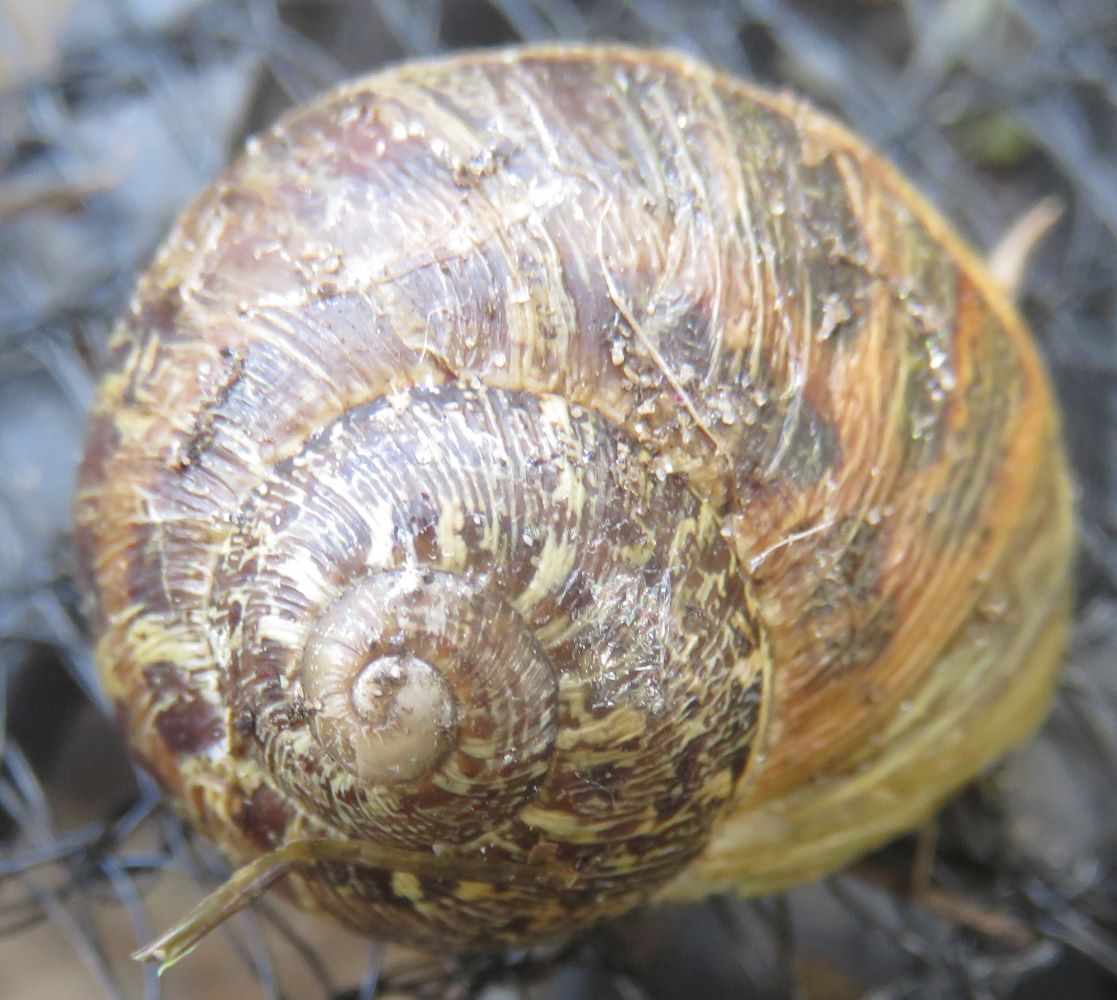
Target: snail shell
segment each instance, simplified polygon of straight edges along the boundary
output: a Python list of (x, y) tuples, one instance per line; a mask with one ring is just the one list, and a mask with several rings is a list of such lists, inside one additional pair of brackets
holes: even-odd
[(297, 900), (369, 933), (469, 948), (530, 941), (583, 926), (649, 899), (688, 899), (728, 887), (754, 894), (818, 876), (925, 818), (953, 789), (1034, 728), (1049, 700), (1066, 629), (1072, 533), (1068, 481), (1049, 386), (1023, 324), (962, 242), (889, 166), (838, 126), (791, 97), (756, 90), (680, 56), (606, 48), (536, 48), (408, 64), (346, 86), (291, 114), (258, 141), (185, 213), (146, 274), (118, 331), (93, 415), (76, 504), (77, 541), (104, 680), (136, 752), (189, 820), (241, 864), (293, 841), (350, 841), (381, 849), (399, 865), (347, 863), (313, 851), (288, 881)]

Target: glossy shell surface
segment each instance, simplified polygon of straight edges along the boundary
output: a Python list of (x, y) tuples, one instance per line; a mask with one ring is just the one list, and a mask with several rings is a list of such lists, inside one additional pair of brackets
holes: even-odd
[(651, 898), (686, 899), (727, 887), (756, 893), (816, 876), (924, 819), (947, 794), (1035, 727), (1048, 701), (1064, 642), (1072, 532), (1068, 481), (1050, 389), (1028, 333), (972, 253), (892, 169), (839, 126), (793, 98), (760, 91), (679, 56), (608, 48), (546, 48), (483, 53), (403, 66), (345, 86), (290, 114), (260, 139), (186, 212), (153, 262), (116, 334), (92, 421), (76, 505), (77, 541), (104, 680), (136, 751), (186, 817), (240, 863), (295, 837), (356, 837), (402, 850), (575, 872), (571, 884), (510, 885), (323, 864), (292, 877), (295, 897), (368, 932), (476, 948), (567, 932)]

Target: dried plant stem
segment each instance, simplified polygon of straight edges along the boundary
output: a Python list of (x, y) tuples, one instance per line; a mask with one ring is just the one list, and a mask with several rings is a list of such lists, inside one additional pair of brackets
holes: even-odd
[(133, 953), (131, 957), (139, 962), (158, 962), (161, 974), (191, 952), (206, 935), (259, 898), (277, 883), (296, 869), (323, 863), (336, 863), (407, 872), (416, 875), (483, 884), (569, 884), (575, 874), (553, 866), (528, 867), (481, 859), (470, 863), (358, 841), (316, 839), (296, 841), (265, 854), (241, 868), (181, 920), (155, 941)]

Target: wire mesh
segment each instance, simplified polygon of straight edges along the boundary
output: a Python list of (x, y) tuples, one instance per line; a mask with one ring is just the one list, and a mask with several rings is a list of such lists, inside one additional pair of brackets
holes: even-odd
[[(0, 995), (137, 997), (772, 998), (1105, 997), (1117, 995), (1117, 822), (1110, 791), (1117, 783), (1117, 501), (1112, 414), (1117, 400), (1117, 10), (1109, 0), (128, 0), (0, 0)], [(734, 72), (808, 94), (893, 158), (982, 251), (1043, 196), (1057, 195), (1063, 216), (1027, 268), (1019, 298), (1053, 366), (1080, 490), (1082, 529), (1077, 626), (1056, 710), (1040, 738), (948, 807), (934, 826), (817, 885), (751, 903), (719, 898), (701, 906), (643, 911), (557, 948), (471, 959), (424, 955), (358, 939), (269, 899), (235, 921), (162, 981), (126, 956), (222, 877), (222, 861), (178, 824), (150, 782), (130, 764), (98, 689), (72, 578), (67, 509), (86, 408), (105, 338), (138, 272), (178, 210), (214, 176), (245, 135), (336, 81), (402, 57), (522, 39), (614, 39), (686, 50)]]

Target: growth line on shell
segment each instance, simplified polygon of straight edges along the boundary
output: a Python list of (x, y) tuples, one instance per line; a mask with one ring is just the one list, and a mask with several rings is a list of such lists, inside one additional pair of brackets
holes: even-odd
[(700, 416), (688, 392), (672, 371), (631, 310), (613, 279), (604, 251), (604, 220), (613, 204), (611, 195), (607, 200), (599, 218), (597, 229), (597, 254), (609, 297), (626, 323), (647, 351), (696, 425), (709, 440), (720, 457), (726, 457), (722, 445)]

